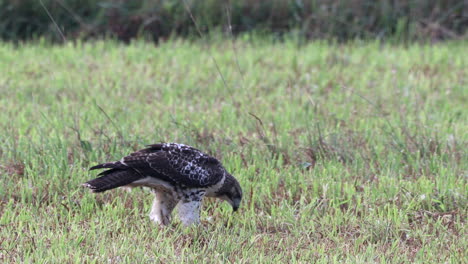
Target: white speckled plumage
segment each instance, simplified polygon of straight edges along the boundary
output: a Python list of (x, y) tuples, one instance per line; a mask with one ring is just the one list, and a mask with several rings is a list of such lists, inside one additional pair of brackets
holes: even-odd
[(151, 188), (155, 196), (150, 215), (150, 219), (162, 225), (170, 224), (172, 210), (177, 206), (182, 224), (189, 225), (198, 223), (203, 196), (216, 197), (228, 201), (236, 211), (238, 207), (242, 196), (242, 191), (236, 179), (225, 170), (220, 161), (192, 147), (183, 144), (173, 143), (150, 144), (147, 148), (135, 152), (115, 162), (105, 163), (93, 167), (90, 169), (109, 169), (100, 173), (100, 177), (83, 184), (95, 192), (101, 192), (111, 189), (124, 186), (131, 187), (143, 186)]

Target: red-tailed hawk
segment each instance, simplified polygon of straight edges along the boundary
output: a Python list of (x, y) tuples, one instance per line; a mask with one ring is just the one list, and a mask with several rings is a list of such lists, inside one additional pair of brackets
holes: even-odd
[(89, 181), (83, 184), (94, 192), (101, 192), (123, 186), (130, 187), (144, 186), (150, 188), (155, 196), (150, 215), (150, 219), (161, 225), (168, 225), (171, 220), (171, 214), (174, 208), (178, 206), (179, 217), (184, 225), (198, 224), (201, 202), (204, 196), (219, 198), (228, 202), (236, 212), (242, 199), (242, 190), (238, 181), (226, 171), (219, 160), (196, 149), (186, 145), (174, 143), (151, 144), (147, 148), (134, 152), (118, 161), (101, 164), (90, 168), (90, 170), (107, 168), (107, 170), (100, 173), (98, 178)]

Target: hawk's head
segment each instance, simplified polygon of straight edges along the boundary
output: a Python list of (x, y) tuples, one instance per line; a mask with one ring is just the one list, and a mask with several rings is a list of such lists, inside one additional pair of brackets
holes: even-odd
[(239, 183), (232, 175), (228, 174), (227, 174), (224, 182), (222, 186), (216, 194), (216, 197), (226, 201), (232, 206), (233, 210), (233, 211), (237, 211), (240, 205), (242, 198), (242, 191), (241, 187)]

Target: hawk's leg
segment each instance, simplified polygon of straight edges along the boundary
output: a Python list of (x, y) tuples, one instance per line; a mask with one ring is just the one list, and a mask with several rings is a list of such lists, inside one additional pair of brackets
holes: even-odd
[(205, 191), (186, 191), (183, 196), (178, 205), (178, 211), (180, 219), (183, 225), (188, 226), (194, 224), (200, 224), (200, 211), (203, 198), (205, 194)]
[(171, 220), (171, 214), (178, 202), (171, 193), (153, 189), (153, 193), (155, 194), (155, 198), (153, 202), (152, 207), (150, 214), (150, 219), (159, 224), (164, 226), (170, 224)]

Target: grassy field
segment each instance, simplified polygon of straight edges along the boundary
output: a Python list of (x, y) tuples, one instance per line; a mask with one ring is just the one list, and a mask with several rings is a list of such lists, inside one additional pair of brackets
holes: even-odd
[[(412, 261), (422, 263), (467, 263), (468, 123), (468, 56), (468, 42), (455, 42), (433, 45), (387, 46), (376, 42), (341, 45), (314, 42), (301, 47), (295, 42), (273, 43), (265, 41), (244, 39), (235, 42), (189, 43), (175, 40), (156, 46), (139, 41), (127, 46), (110, 41), (69, 44), (53, 47), (40, 43), (15, 46), (0, 42), (0, 263), (168, 263), (178, 261), (202, 263), (308, 263), (400, 263)], [(79, 185), (97, 174), (86, 169), (94, 164), (119, 158), (147, 144), (161, 142), (186, 142), (221, 159), (228, 170), (239, 179), (245, 192), (240, 211), (234, 214), (228, 204), (205, 198), (201, 227), (183, 228), (177, 220), (170, 227), (161, 229), (147, 218), (153, 197), (146, 189), (134, 189), (131, 193), (116, 189), (96, 196)]]

